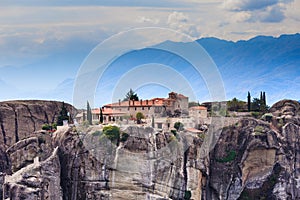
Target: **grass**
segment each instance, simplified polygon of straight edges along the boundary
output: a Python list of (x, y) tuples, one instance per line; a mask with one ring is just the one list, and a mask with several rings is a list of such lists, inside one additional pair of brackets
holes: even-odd
[(220, 159), (216, 159), (217, 162), (223, 163), (232, 162), (234, 160), (235, 160), (237, 154), (236, 151), (232, 150), (230, 150), (225, 157), (224, 157)]

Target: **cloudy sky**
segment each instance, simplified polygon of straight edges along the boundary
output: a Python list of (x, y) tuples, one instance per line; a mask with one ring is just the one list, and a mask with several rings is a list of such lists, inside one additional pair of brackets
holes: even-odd
[[(61, 82), (76, 75), (78, 68), (85, 57), (97, 44), (117, 33), (135, 28), (152, 27), (169, 28), (191, 36), (192, 38), (213, 37), (234, 41), (248, 39), (258, 35), (267, 35), (278, 36), (282, 34), (296, 33), (300, 31), (300, 0), (226, 0), (222, 1), (214, 0), (104, 0), (97, 1), (93, 0), (89, 1), (79, 0), (54, 0), (50, 1), (42, 0), (0, 0), (0, 80), (7, 85), (20, 90), (33, 91), (40, 89), (52, 89)], [(35, 73), (46, 74), (52, 81), (45, 81), (45, 77), (34, 76)], [(68, 63), (59, 62), (67, 59)], [(21, 71), (26, 67), (31, 70)], [(70, 71), (65, 70), (59, 71), (62, 67)]]

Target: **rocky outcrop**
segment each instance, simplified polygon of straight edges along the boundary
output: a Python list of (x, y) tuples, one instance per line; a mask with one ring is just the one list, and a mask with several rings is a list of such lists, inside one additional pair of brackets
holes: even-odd
[[(23, 139), (32, 136), (34, 132), (40, 130), (43, 124), (48, 123), (52, 123), (56, 122), (57, 118), (62, 106), (62, 102), (51, 101), (31, 100), (25, 101), (12, 101), (0, 102), (0, 145), (6, 148)], [(72, 105), (66, 104), (66, 106), (69, 112), (74, 113), (77, 111)]]
[[(56, 132), (53, 136), (53, 144), (59, 146), (59, 155), (61, 166), (61, 184), (64, 196), (64, 199), (144, 199), (148, 198), (157, 199), (183, 199), (188, 191), (196, 195), (201, 196), (201, 191), (198, 186), (202, 182), (198, 179), (202, 177), (200, 169), (195, 167), (196, 162), (194, 158), (201, 143), (200, 139), (193, 140), (191, 144), (185, 143), (183, 137), (176, 138), (172, 133), (157, 133), (150, 127), (145, 128), (141, 127), (128, 127), (125, 131), (129, 136), (126, 141), (116, 144), (104, 137), (94, 134), (96, 130), (90, 130), (87, 134), (81, 135), (71, 128), (62, 129)], [(193, 146), (185, 152), (183, 146)]]
[(5, 176), (5, 182), (3, 188), (3, 193), (4, 199), (12, 199), (16, 200), (27, 199), (41, 199), (58, 200), (62, 199), (62, 194), (60, 184), (60, 164), (58, 156), (58, 147), (54, 149), (53, 154), (49, 158), (42, 162), (36, 161), (36, 162), (27, 166), (10, 176), (8, 175)]
[(133, 126), (121, 128), (123, 133), (127, 133), (128, 137), (119, 141), (112, 141), (101, 133), (101, 126), (86, 127), (61, 127), (52, 135), (46, 132), (40, 131), (7, 147), (0, 147), (0, 188), (3, 181), (4, 199), (63, 199), (67, 200), (92, 199), (205, 199), (225, 199), (229, 200), (240, 199), (300, 199), (300, 136), (299, 103), (294, 101), (286, 100), (277, 103), (270, 109), (271, 113), (267, 116), (272, 119), (267, 121), (246, 117), (231, 125), (227, 124), (222, 130), (215, 146), (208, 156), (201, 158), (202, 147), (206, 140), (215, 138), (202, 135), (198, 135), (183, 131), (179, 133), (158, 132), (150, 127), (143, 127)]
[(300, 199), (299, 193), (300, 189), (299, 174), (300, 165), (299, 154), (300, 150), (299, 137), (300, 133), (299, 112), (299, 102), (287, 100), (276, 103), (271, 109), (273, 117), (271, 123), (251, 118), (245, 118), (241, 120), (235, 125), (224, 128), (218, 142), (210, 156), (208, 188), (205, 199), (275, 199)]

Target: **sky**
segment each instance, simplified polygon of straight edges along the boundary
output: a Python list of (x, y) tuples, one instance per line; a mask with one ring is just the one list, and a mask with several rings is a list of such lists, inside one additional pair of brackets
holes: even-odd
[[(215, 37), (232, 41), (245, 40), (260, 35), (278, 36), (282, 34), (291, 34), (300, 32), (300, 0), (226, 0), (222, 1), (214, 0), (105, 0), (98, 1), (94, 0), (89, 1), (79, 0), (54, 0), (50, 1), (42, 0), (0, 0), (0, 87), (3, 91), (0, 100), (4, 100), (20, 98), (47, 98), (48, 91), (53, 91), (59, 85), (75, 77), (80, 67), (88, 55), (97, 45), (116, 34), (138, 28), (151, 27), (157, 27), (174, 30), (187, 35), (193, 39), (205, 37)], [(15, 95), (8, 92), (10, 90), (16, 91)]]

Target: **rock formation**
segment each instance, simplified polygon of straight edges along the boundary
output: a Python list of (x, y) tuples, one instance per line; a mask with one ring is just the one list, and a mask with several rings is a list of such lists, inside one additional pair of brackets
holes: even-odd
[(300, 143), (299, 139), (300, 129), (299, 102), (284, 99), (270, 108), (270, 115), (272, 119), (267, 121), (248, 117), (243, 118), (233, 125), (227, 125), (223, 128), (216, 145), (207, 157), (200, 157), (201, 148), (204, 137), (185, 132), (176, 133), (158, 132), (149, 127), (143, 127), (133, 126), (121, 128), (122, 132), (129, 135), (126, 139), (119, 141), (111, 141), (101, 133), (100, 126), (85, 127), (61, 127), (52, 135), (42, 131), (36, 131), (24, 136), (19, 135), (19, 141), (0, 148), (0, 186), (3, 184), (3, 199), (62, 199), (66, 200), (97, 199), (213, 199), (300, 199)]
[[(20, 140), (30, 137), (36, 131), (40, 130), (43, 124), (47, 123), (50, 124), (56, 122), (57, 118), (62, 106), (62, 102), (51, 101), (31, 100), (24, 101), (12, 101), (0, 102), (0, 145), (7, 148)], [(76, 109), (69, 104), (65, 104), (68, 111), (72, 114), (76, 114)]]

